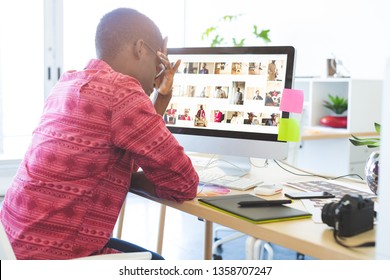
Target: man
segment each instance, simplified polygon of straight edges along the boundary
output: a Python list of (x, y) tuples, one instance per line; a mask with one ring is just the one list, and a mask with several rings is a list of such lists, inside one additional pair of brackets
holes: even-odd
[(248, 114), (248, 118), (244, 120), (244, 124), (252, 124), (254, 117), (256, 117), (256, 116), (253, 112), (249, 112)]
[(183, 120), (192, 120), (191, 116), (189, 115), (190, 109), (185, 109), (184, 112), (184, 114), (180, 116), (180, 118), (178, 119)]
[(203, 65), (199, 73), (202, 74), (209, 74), (209, 69), (208, 71), (206, 63), (203, 63)]
[(170, 108), (166, 110), (165, 115), (166, 119), (165, 122), (169, 124), (175, 124), (176, 120), (176, 111), (178, 111), (174, 108), (174, 104), (171, 104)]
[(261, 97), (260, 92), (261, 91), (257, 90), (256, 89), (255, 94), (253, 98), (253, 100), (263, 100), (262, 95)]
[(271, 119), (266, 120), (266, 121), (265, 125), (268, 126), (277, 126), (277, 122), (276, 119), (277, 115), (274, 113), (271, 114)]
[[(181, 61), (171, 64), (166, 55), (166, 43), (157, 27), (150, 19), (134, 10), (121, 7), (105, 15), (98, 25), (95, 39), (97, 58), (89, 62), (82, 72), (71, 71), (64, 74), (49, 96), (38, 127), (34, 130), (31, 144), (5, 196), (0, 217), (18, 259), (68, 259), (100, 254), (146, 250), (135, 245), (110, 238), (122, 205), (129, 189), (166, 199), (180, 201), (193, 199), (197, 193), (198, 176), (185, 152), (166, 127), (162, 117), (172, 96), (172, 81)], [(155, 87), (157, 91), (153, 104), (150, 97)], [(137, 230), (136, 225), (126, 225), (133, 230)], [(153, 253), (153, 259), (163, 259), (158, 255)], [(144, 172), (136, 172), (140, 166)]]
[(223, 91), (221, 86), (217, 86), (213, 96), (215, 98), (222, 98), (222, 93)]
[(237, 91), (235, 96), (235, 100), (234, 104), (238, 105), (242, 105), (243, 103), (243, 93), (242, 93), (240, 88), (237, 88)]
[(221, 86), (217, 86), (213, 96), (215, 98), (227, 98), (226, 93), (222, 88)]
[(276, 61), (274, 60), (272, 60), (270, 64), (269, 62), (268, 69), (268, 80), (271, 81), (275, 81), (277, 77), (278, 73), (277, 67), (276, 65)]
[(206, 127), (206, 114), (202, 104), (200, 106), (195, 117), (195, 125), (197, 126), (201, 126)]

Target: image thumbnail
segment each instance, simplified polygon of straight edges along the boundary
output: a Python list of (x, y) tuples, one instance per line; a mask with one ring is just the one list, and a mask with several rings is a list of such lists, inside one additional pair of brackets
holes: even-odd
[(194, 126), (206, 127), (207, 125), (206, 113), (204, 108), (202, 104), (198, 106), (200, 107), (199, 108), (195, 116)]
[(231, 70), (231, 66), (226, 62), (216, 62), (215, 65), (215, 69), (214, 73), (217, 74), (230, 74)]
[(176, 122), (176, 120), (177, 104), (173, 104), (173, 102), (170, 106), (166, 111), (164, 115), (164, 120), (166, 124), (175, 124)]

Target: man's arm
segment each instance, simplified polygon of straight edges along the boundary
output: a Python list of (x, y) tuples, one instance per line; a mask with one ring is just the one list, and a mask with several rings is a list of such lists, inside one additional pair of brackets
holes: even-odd
[(155, 189), (155, 186), (146, 178), (145, 174), (141, 171), (135, 173), (133, 173), (130, 185), (130, 189), (136, 193), (138, 193), (143, 194), (148, 196), (157, 197)]
[(172, 89), (170, 89), (170, 90), (167, 94), (163, 94), (157, 91), (154, 93), (154, 98), (153, 103), (157, 113), (163, 116), (169, 103), (172, 97)]

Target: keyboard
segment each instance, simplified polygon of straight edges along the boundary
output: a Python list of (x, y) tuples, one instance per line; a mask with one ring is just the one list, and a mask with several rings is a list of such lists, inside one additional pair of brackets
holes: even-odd
[(204, 171), (200, 171), (202, 172), (198, 172), (200, 183), (205, 184), (210, 183), (208, 184), (213, 184), (225, 187), (231, 189), (240, 190), (244, 191), (255, 187), (263, 183), (264, 182), (258, 179), (253, 179), (236, 176), (225, 175), (212, 172)]

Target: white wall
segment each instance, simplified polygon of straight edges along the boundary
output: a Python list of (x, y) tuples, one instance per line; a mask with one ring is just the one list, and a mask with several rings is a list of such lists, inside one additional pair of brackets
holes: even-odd
[[(237, 29), (231, 28), (228, 33), (243, 34), (250, 37), (246, 30), (251, 29), (251, 24), (255, 24), (266, 29), (270, 29), (271, 45), (292, 45), (296, 47), (297, 51), (296, 76), (326, 76), (326, 59), (332, 57), (332, 53), (344, 62), (353, 78), (370, 78), (383, 79), (386, 57), (390, 56), (390, 19), (385, 8), (385, 0), (357, 0), (353, 1), (339, 0), (324, 0), (320, 1), (306, 0), (280, 0), (276, 1), (252, 0), (229, 1), (223, 0), (186, 0), (187, 8), (185, 46), (207, 46), (208, 42), (201, 41), (200, 36), (206, 28), (219, 23), (221, 16), (229, 14), (244, 14), (248, 19), (241, 21)], [(264, 44), (263, 42), (254, 40), (251, 44)]]
[(297, 50), (296, 76), (324, 76), (326, 72), (326, 59), (336, 55), (347, 66), (353, 78), (371, 78), (382, 79), (385, 66), (385, 58), (390, 56), (390, 18), (386, 13), (385, 0), (357, 0), (353, 1), (341, 0), (280, 0), (276, 1), (254, 0), (229, 1), (223, 0), (169, 0), (169, 3), (147, 0), (129, 1), (123, 0), (93, 1), (100, 4), (91, 9), (90, 1), (68, 0), (64, 2), (64, 30), (65, 38), (64, 63), (65, 69), (78, 69), (83, 67), (87, 60), (94, 56), (94, 34), (97, 22), (102, 15), (113, 8), (123, 6), (133, 7), (146, 14), (159, 25), (164, 35), (169, 37), (168, 47), (180, 47), (209, 46), (209, 41), (202, 41), (201, 36), (207, 27), (220, 24), (219, 19), (225, 15), (232, 15), (243, 14), (242, 19), (236, 22), (236, 26), (229, 26), (228, 33), (242, 38), (246, 37), (248, 41), (247, 45), (266, 44), (253, 38), (251, 34), (253, 23), (265, 29), (270, 29), (271, 45), (293, 45)]
[(169, 36), (169, 44), (177, 46), (183, 46), (184, 28), (184, 0), (169, 0), (169, 3), (165, 1), (147, 0), (112, 0), (108, 1), (102, 0), (63, 0), (64, 28), (64, 70), (77, 69), (82, 69), (90, 59), (95, 57), (95, 48), (94, 39), (97, 25), (104, 14), (114, 9), (121, 7), (129, 7), (137, 10), (149, 17), (158, 25), (164, 37)]

